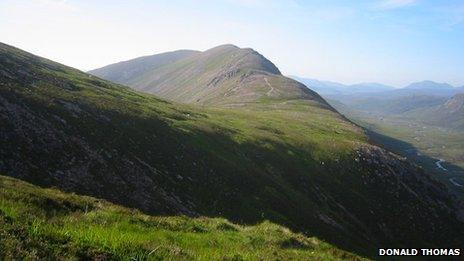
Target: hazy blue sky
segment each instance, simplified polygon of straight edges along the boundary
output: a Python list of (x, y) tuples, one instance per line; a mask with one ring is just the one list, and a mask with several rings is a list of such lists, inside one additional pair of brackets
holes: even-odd
[(399, 86), (415, 81), (427, 79), (464, 86), (464, 0), (364, 0), (341, 1), (319, 0), (308, 1), (296, 0), (192, 0), (146, 1), (140, 0), (123, 1), (113, 0), (0, 0), (0, 41), (83, 70), (88, 70), (111, 63), (140, 56), (179, 49), (192, 49), (203, 50), (225, 43), (232, 43), (241, 47), (251, 47), (260, 52), (274, 62), (284, 74), (304, 76), (347, 83), (374, 81)]

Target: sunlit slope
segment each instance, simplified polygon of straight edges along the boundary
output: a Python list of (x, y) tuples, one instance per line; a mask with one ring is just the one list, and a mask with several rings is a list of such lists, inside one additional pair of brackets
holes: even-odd
[(263, 99), (238, 108), (205, 108), (168, 102), (97, 78), (5, 45), (0, 45), (0, 159), (0, 172), (45, 186), (56, 186), (63, 190), (94, 196), (157, 215), (183, 214), (193, 216), (225, 217), (236, 223), (257, 223), (268, 220), (317, 237), (351, 250), (375, 253), (376, 247), (387, 244), (391, 246), (454, 246), (462, 243), (461, 203), (453, 198), (441, 183), (434, 181), (420, 169), (377, 147), (370, 145), (364, 132), (317, 99)]
[[(282, 76), (279, 70), (275, 65), (260, 54), (250, 48), (241, 48), (231, 45), (222, 45), (163, 66), (137, 74), (121, 83), (130, 86), (135, 89), (154, 94), (167, 99), (185, 103), (190, 103), (206, 105), (224, 105), (238, 107), (246, 105), (247, 103), (265, 100), (300, 99), (313, 100), (326, 107), (326, 103), (317, 94), (307, 88), (302, 84), (289, 78)], [(102, 74), (100, 70), (111, 71), (112, 64), (101, 69), (89, 72), (109, 80), (113, 79)], [(142, 65), (135, 59), (131, 61), (131, 66), (126, 68), (126, 71), (136, 70)]]
[(448, 128), (460, 131), (464, 131), (464, 93), (455, 95), (442, 104), (423, 109), (419, 109), (411, 111), (404, 116), (413, 118), (422, 122), (441, 127)]
[(154, 70), (158, 68), (180, 60), (199, 53), (198, 51), (184, 50), (178, 50), (180, 51), (169, 52), (156, 55), (147, 56), (141, 57), (127, 61), (125, 61), (114, 64), (98, 69), (91, 71), (91, 73), (99, 76), (110, 81), (118, 83), (124, 83), (134, 78), (141, 74)]
[(12, 259), (76, 259), (143, 259), (221, 260), (228, 259), (253, 260), (262, 259), (299, 260), (306, 259), (361, 260), (357, 256), (338, 249), (320, 240), (295, 233), (284, 227), (265, 221), (254, 226), (244, 226), (233, 224), (221, 218), (158, 217), (144, 215), (138, 211), (120, 207), (98, 199), (70, 194), (66, 194), (54, 189), (43, 189), (15, 179), (0, 176), (0, 258)]

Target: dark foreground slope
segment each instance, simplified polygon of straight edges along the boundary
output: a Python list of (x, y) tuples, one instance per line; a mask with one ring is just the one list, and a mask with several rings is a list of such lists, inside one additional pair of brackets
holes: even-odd
[(15, 179), (0, 176), (0, 259), (12, 260), (76, 259), (113, 260), (160, 260), (164, 259), (187, 260), (296, 260), (310, 259), (329, 260), (360, 260), (361, 258), (336, 248), (315, 238), (309, 238), (301, 234), (294, 233), (284, 227), (268, 222), (264, 222), (254, 226), (241, 226), (220, 218), (158, 217), (144, 215), (138, 211), (119, 207), (98, 199), (70, 194), (66, 194), (54, 189), (43, 189)]
[(63, 190), (99, 197), (152, 214), (161, 215), (218, 216), (242, 223), (254, 223), (268, 220), (323, 239), (347, 249), (373, 254), (377, 246), (431, 247), (446, 247), (459, 246), (464, 239), (461, 202), (452, 197), (442, 184), (432, 179), (419, 168), (398, 157), (370, 144), (363, 131), (349, 122), (309, 92), (286, 99), (282, 96), (259, 99), (239, 108), (202, 108), (166, 102), (148, 94), (143, 94), (24, 52), (6, 45), (0, 45), (0, 172), (44, 186), (56, 186)]

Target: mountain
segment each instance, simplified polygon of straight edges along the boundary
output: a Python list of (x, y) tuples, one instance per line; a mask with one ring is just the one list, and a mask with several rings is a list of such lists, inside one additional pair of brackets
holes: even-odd
[[(291, 76), (292, 78), (305, 84), (310, 88), (316, 91), (324, 97), (347, 104), (357, 104), (359, 100), (364, 103), (368, 100), (376, 99), (377, 100), (390, 100), (407, 97), (413, 97), (436, 96), (449, 98), (455, 94), (464, 92), (464, 87), (460, 87), (458, 88), (446, 83), (439, 83), (431, 81), (424, 81), (412, 83), (402, 88), (395, 88), (390, 86), (377, 83), (364, 83), (348, 85), (327, 81), (321, 81), (314, 79)], [(359, 107), (363, 105), (358, 105)]]
[(358, 110), (367, 112), (387, 115), (392, 114), (400, 114), (405, 113), (409, 111), (437, 106), (442, 104), (446, 102), (447, 98), (439, 96), (419, 95), (412, 95), (408, 96), (403, 96), (395, 98), (379, 98), (359, 99), (349, 103), (351, 108)]
[(455, 94), (459, 92), (458, 88), (456, 88), (446, 83), (438, 83), (431, 81), (423, 81), (419, 82), (413, 83), (403, 88), (394, 91), (390, 93), (391, 96), (396, 97), (405, 96), (418, 95), (439, 96), (446, 97), (450, 97)]
[(455, 95), (444, 104), (444, 105), (440, 107), (448, 112), (447, 113), (451, 114), (460, 113), (464, 112), (464, 93), (460, 93), (462, 94), (457, 94)]
[(427, 109), (444, 103), (449, 98), (456, 94), (461, 92), (461, 90), (445, 83), (438, 83), (431, 81), (423, 81), (410, 84), (403, 88), (389, 90), (386, 86), (382, 91), (382, 87), (371, 89), (376, 91), (367, 91), (361, 87), (360, 92), (327, 94), (322, 95), (326, 98), (340, 102), (351, 108), (369, 113), (374, 113), (386, 115), (393, 114), (399, 114), (418, 109)]
[(290, 76), (290, 78), (294, 79), (304, 84), (310, 88), (311, 89), (322, 95), (331, 94), (341, 94), (345, 91), (346, 91), (347, 86), (339, 83), (327, 81), (321, 81), (316, 79), (304, 78), (296, 76)]
[[(138, 74), (131, 74), (132, 77), (120, 82), (137, 90), (148, 92), (173, 101), (206, 105), (217, 105), (242, 106), (249, 102), (260, 100), (301, 99), (311, 99), (324, 106), (328, 106), (319, 95), (305, 87), (303, 84), (282, 76), (279, 70), (275, 65), (260, 54), (249, 48), (239, 48), (233, 45), (222, 45), (203, 52), (198, 53), (172, 63), (166, 64)], [(114, 74), (122, 73), (124, 75), (134, 71), (140, 71), (141, 65), (138, 58), (127, 62), (132, 67), (125, 67), (125, 71), (118, 71)], [(100, 69), (90, 71), (90, 73), (108, 80), (115, 80), (111, 77), (106, 77), (115, 65), (110, 65)], [(163, 57), (163, 53), (152, 57)]]
[(202, 258), (206, 260), (251, 259), (272, 259), (276, 258), (284, 260), (325, 259), (342, 260), (340, 259), (363, 260), (359, 257), (348, 253), (315, 238), (311, 238), (292, 232), (286, 228), (269, 222), (264, 222), (251, 226), (238, 225), (219, 218), (160, 217), (144, 215), (138, 211), (121, 207), (99, 199), (64, 193), (54, 189), (44, 189), (16, 179), (0, 176), (0, 197), (2, 201), (0, 205), (0, 256), (8, 260), (52, 260), (59, 258), (78, 260), (118, 260), (135, 259), (146, 260), (150, 259), (169, 260), (175, 259), (190, 260)]
[(313, 90), (320, 94), (324, 96), (333, 95), (351, 95), (361, 93), (374, 93), (394, 90), (395, 88), (390, 86), (377, 83), (363, 83), (348, 85), (327, 81), (320, 81), (315, 79), (305, 78), (294, 76), (290, 77), (294, 79), (303, 83)]
[(393, 90), (396, 88), (387, 85), (376, 83), (362, 83), (358, 84), (350, 85), (348, 87), (350, 93), (371, 93), (389, 91)]
[[(100, 198), (156, 216), (221, 217), (241, 225), (253, 225), (269, 221), (363, 255), (376, 256), (378, 247), (459, 247), (464, 239), (462, 202), (421, 168), (371, 143), (364, 130), (348, 121), (316, 94), (302, 85), (280, 75), (277, 68), (254, 51), (227, 46), (180, 60), (189, 70), (175, 62), (157, 69), (165, 81), (158, 83), (156, 74), (148, 77), (155, 80), (154, 90), (163, 90), (173, 98), (222, 106), (197, 106), (168, 101), (110, 82), (0, 43), (0, 173), (44, 187), (56, 187), (63, 191)], [(119, 243), (139, 242), (149, 236), (146, 232), (153, 224), (150, 218), (131, 220), (115, 226), (106, 226), (107, 222), (122, 220), (113, 212), (102, 214), (83, 214), (96, 207), (64, 203), (65, 208), (76, 212), (68, 218), (65, 210), (50, 197), (45, 199), (26, 192), (7, 201), (2, 198), (0, 205), (9, 234), (18, 231), (20, 239), (33, 246), (46, 234), (51, 241), (44, 248), (76, 246), (68, 240), (78, 237), (92, 247), (101, 244), (112, 250), (113, 241), (105, 242), (105, 236), (117, 239), (125, 229), (131, 230), (133, 225), (140, 226), (141, 232), (120, 239)], [(209, 229), (196, 222), (186, 224), (193, 234), (183, 234), (174, 221), (174, 236), (184, 236), (183, 242), (195, 241), (197, 234)], [(238, 74), (228, 74), (210, 86), (191, 82), (194, 86), (183, 83), (186, 78), (204, 81), (211, 78), (213, 72), (228, 72), (232, 70)], [(219, 95), (227, 85), (244, 79), (239, 90), (229, 92), (226, 99)], [(7, 202), (21, 202), (21, 195), (31, 205), (40, 204), (36, 209), (16, 208)], [(88, 225), (79, 221), (82, 217), (98, 224), (87, 234), (74, 230)], [(192, 100), (183, 95), (182, 88), (196, 97)], [(231, 106), (231, 101), (241, 101), (245, 106)], [(16, 217), (32, 217), (21, 224)], [(40, 222), (45, 219), (55, 222), (48, 225)], [(248, 87), (253, 98), (244, 96)], [(68, 223), (78, 226), (66, 230)], [(250, 235), (249, 244), (257, 244)], [(207, 95), (206, 88), (216, 95)], [(162, 86), (172, 86), (172, 92)], [(178, 247), (174, 252), (183, 253)], [(33, 218), (36, 213), (41, 219)]]
[(464, 131), (464, 93), (460, 93), (462, 94), (457, 94), (450, 98), (445, 103), (422, 110), (414, 110), (407, 114), (408, 117), (413, 117), (426, 123), (443, 127), (448, 128)]
[(404, 88), (404, 89), (413, 90), (452, 90), (454, 87), (449, 84), (445, 83), (439, 83), (431, 81), (420, 81), (422, 82), (418, 82), (412, 83)]

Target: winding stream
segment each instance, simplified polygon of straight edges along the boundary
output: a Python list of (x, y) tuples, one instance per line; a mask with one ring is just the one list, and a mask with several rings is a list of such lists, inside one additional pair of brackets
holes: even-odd
[(446, 171), (448, 170), (441, 165), (441, 164), (445, 162), (443, 159), (441, 159), (436, 162), (435, 163), (438, 168), (442, 170)]
[(464, 185), (461, 184), (456, 181), (455, 178), (450, 178), (449, 181), (454, 185), (460, 187), (464, 187)]
[[(435, 163), (437, 167), (438, 168), (444, 171), (448, 171), (447, 169), (443, 167), (442, 163), (446, 162), (442, 159), (439, 160), (435, 162)], [(454, 185), (458, 187), (464, 187), (464, 185), (459, 183), (456, 179), (456, 177), (452, 177), (454, 178), (449, 178), (449, 181)]]

